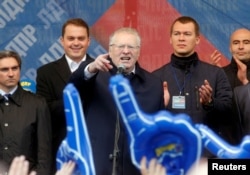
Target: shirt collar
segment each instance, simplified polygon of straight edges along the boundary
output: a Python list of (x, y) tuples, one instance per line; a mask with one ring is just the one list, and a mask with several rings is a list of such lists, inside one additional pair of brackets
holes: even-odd
[(80, 62), (76, 62), (71, 59), (71, 58), (66, 55), (65, 56), (66, 59), (69, 67), (72, 73), (73, 72), (79, 67), (79, 66), (82, 62), (86, 60), (86, 53), (83, 58), (82, 58)]
[(135, 74), (135, 65), (133, 69), (131, 72), (131, 73)]
[(7, 93), (1, 89), (0, 88), (0, 93), (3, 97), (5, 94), (11, 94), (11, 95), (16, 91), (18, 86), (16, 85), (11, 91)]

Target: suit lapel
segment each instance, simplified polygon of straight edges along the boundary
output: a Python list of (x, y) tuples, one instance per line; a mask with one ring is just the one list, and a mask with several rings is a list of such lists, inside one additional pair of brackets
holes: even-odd
[(68, 65), (67, 61), (65, 57), (65, 55), (55, 63), (58, 64), (55, 67), (56, 70), (61, 77), (65, 83), (67, 83), (71, 75), (71, 72)]
[[(66, 83), (67, 83), (72, 73), (71, 72), (66, 59), (65, 55), (63, 55), (63, 57), (57, 61), (56, 60), (56, 64), (55, 68), (58, 73), (64, 81)], [(86, 60), (83, 62), (89, 63), (93, 61), (95, 59), (91, 58), (88, 54), (86, 56)]]

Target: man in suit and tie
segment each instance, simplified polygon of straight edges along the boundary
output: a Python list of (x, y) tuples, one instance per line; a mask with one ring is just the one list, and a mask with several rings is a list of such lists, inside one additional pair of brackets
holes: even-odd
[(90, 44), (90, 36), (89, 27), (87, 23), (83, 20), (79, 18), (68, 19), (63, 25), (62, 28), (61, 43), (64, 49), (65, 53), (61, 58), (55, 61), (42, 66), (37, 70), (36, 87), (37, 94), (45, 97), (50, 109), (52, 125), (52, 150), (54, 162), (54, 171), (56, 168), (56, 158), (57, 150), (61, 142), (66, 135), (66, 123), (64, 111), (63, 100), (63, 90), (67, 83), (71, 75), (78, 67), (83, 61), (92, 61), (93, 59), (86, 53), (88, 48)]

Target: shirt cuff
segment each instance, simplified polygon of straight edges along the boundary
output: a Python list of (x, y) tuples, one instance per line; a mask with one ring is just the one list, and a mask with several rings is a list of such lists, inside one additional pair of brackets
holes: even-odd
[(88, 64), (84, 70), (84, 79), (87, 80), (93, 77), (96, 73), (92, 73), (88, 71), (88, 69), (89, 65)]

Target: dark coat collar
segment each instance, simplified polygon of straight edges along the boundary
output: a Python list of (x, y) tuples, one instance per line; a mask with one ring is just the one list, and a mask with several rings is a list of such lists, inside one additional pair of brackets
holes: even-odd
[[(19, 83), (17, 90), (13, 93), (13, 94), (9, 96), (9, 100), (15, 103), (16, 105), (21, 106), (22, 104), (22, 97), (24, 92), (25, 94), (25, 90), (23, 90), (23, 89), (20, 85)], [(4, 99), (4, 97), (0, 95), (1, 96), (0, 98), (1, 102), (3, 97)], [(30, 91), (29, 93), (31, 93)]]

